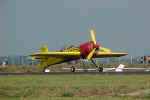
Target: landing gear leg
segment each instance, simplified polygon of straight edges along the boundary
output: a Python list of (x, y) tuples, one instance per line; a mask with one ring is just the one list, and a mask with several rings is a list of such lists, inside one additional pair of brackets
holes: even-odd
[(41, 71), (44, 72), (45, 72), (46, 68), (45, 68)]
[(103, 72), (103, 67), (98, 67), (98, 71), (101, 72)]
[(92, 63), (96, 66), (96, 69), (97, 67), (99, 72), (103, 72), (103, 67), (97, 66), (93, 59), (91, 59)]

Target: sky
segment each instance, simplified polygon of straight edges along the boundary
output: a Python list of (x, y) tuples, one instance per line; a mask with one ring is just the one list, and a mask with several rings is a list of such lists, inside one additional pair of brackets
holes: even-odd
[(110, 49), (113, 51), (129, 52), (129, 55), (135, 56), (150, 55), (149, 36), (150, 38), (150, 0), (0, 0), (0, 45), (1, 47), (0, 52), (0, 56), (15, 55), (29, 55), (33, 52), (37, 51), (43, 45), (47, 45), (49, 51), (57, 51), (65, 45), (78, 45), (86, 42), (91, 40), (89, 29), (91, 27), (93, 27), (95, 31), (96, 39), (100, 46), (102, 46)]

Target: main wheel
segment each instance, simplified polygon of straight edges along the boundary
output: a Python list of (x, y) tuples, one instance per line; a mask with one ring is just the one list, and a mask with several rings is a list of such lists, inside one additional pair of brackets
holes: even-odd
[(103, 67), (98, 67), (98, 71), (101, 72), (103, 72)]
[(75, 67), (73, 65), (71, 68), (71, 72), (75, 72)]

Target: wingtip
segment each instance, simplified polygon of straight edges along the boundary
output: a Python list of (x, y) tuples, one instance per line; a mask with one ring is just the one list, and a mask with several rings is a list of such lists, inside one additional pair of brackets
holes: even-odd
[(128, 55), (128, 53), (124, 53), (124, 55)]
[(121, 53), (121, 56), (125, 56), (129, 54), (127, 53)]

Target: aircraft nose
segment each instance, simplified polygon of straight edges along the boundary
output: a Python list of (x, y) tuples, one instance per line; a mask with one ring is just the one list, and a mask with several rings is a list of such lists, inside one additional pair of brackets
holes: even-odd
[(94, 48), (99, 49), (99, 45), (98, 44), (94, 44)]

